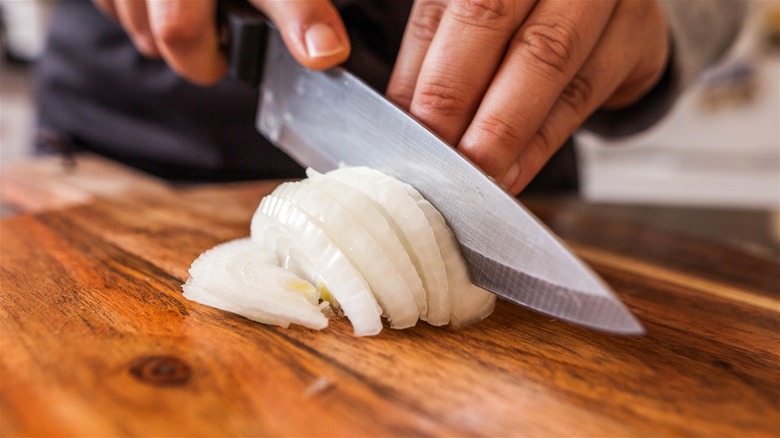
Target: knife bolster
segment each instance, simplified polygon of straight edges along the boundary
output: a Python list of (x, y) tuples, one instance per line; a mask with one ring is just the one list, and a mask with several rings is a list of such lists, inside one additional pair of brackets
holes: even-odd
[(246, 1), (232, 0), (220, 1), (219, 14), (222, 34), (227, 41), (224, 45), (228, 63), (228, 75), (245, 83), (255, 88), (259, 86), (262, 76), (265, 50), (269, 21), (263, 14)]

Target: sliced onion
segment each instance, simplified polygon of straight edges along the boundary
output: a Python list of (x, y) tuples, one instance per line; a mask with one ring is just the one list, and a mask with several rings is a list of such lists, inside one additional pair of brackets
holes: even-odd
[[(393, 328), (405, 328), (415, 325), (419, 315), (412, 290), (404, 277), (402, 269), (411, 270), (415, 277), (421, 298), (424, 302), (424, 293), (420, 280), (400, 243), (394, 235), (380, 214), (371, 210), (374, 206), (360, 192), (356, 193), (347, 187), (333, 187), (329, 181), (309, 180), (299, 183), (290, 183), (270, 195), (290, 202), (307, 215), (311, 221), (321, 228), (336, 246), (341, 249), (353, 266), (362, 274)], [(359, 207), (360, 217), (355, 217), (346, 206), (333, 198), (338, 197)], [(405, 258), (408, 268), (403, 264)], [(340, 190), (342, 195), (335, 194)]]
[(411, 196), (417, 200), (418, 204), (431, 224), (434, 231), (439, 248), (444, 258), (445, 267), (447, 274), (451, 313), (450, 318), (450, 324), (457, 327), (469, 324), (485, 318), (494, 310), (496, 296), (484, 289), (472, 284), (466, 263), (462, 256), (459, 245), (454, 235), (437, 209), (420, 195), (416, 190), (412, 189)]
[[(450, 309), (447, 278), (445, 267), (432, 227), (416, 200), (410, 195), (409, 191), (417, 192), (409, 185), (373, 169), (365, 167), (343, 167), (325, 174), (326, 178), (333, 179), (344, 183), (368, 196), (399, 239), (423, 283), (427, 304), (427, 312), (420, 316), (430, 324), (438, 326), (448, 324), (450, 317)], [(306, 172), (311, 178), (314, 173), (310, 170)], [(443, 226), (438, 221), (436, 226)]]
[[(251, 230), (252, 239), (263, 243), (273, 250), (280, 259), (297, 259), (295, 265), (308, 271), (303, 275), (321, 291), (327, 290), (337, 301), (340, 308), (350, 321), (356, 336), (363, 336), (377, 334), (382, 330), (381, 311), (362, 275), (358, 272), (343, 253), (330, 239), (325, 232), (314, 223), (292, 203), (276, 196), (277, 191), (283, 191), (283, 186), (301, 183), (285, 183), (272, 194), (264, 198), (252, 219)], [(285, 245), (279, 245), (281, 236)]]
[(247, 238), (243, 238), (221, 244), (205, 252), (195, 260), (190, 269), (190, 277), (183, 287), (185, 297), (198, 302), (238, 314), (259, 322), (287, 327), (292, 323), (315, 329), (321, 329), (327, 326), (328, 321), (318, 306), (319, 295), (313, 285), (276, 265), (275, 256), (262, 245)]
[(183, 287), (185, 297), (207, 305), (233, 312), (261, 322), (286, 327), (291, 323), (317, 329), (327, 327), (327, 318), (320, 310), (329, 307), (349, 318), (356, 336), (374, 335), (382, 331), (382, 316), (386, 316), (392, 328), (412, 327), (420, 317), (434, 325), (465, 325), (484, 318), (493, 311), (496, 299), (494, 295), (472, 284), (466, 264), (454, 235), (439, 212), (410, 185), (368, 168), (341, 168), (323, 175), (309, 169), (307, 181), (283, 183), (262, 200), (251, 221), (250, 238), (227, 242), (203, 253), (192, 265), (189, 279)]

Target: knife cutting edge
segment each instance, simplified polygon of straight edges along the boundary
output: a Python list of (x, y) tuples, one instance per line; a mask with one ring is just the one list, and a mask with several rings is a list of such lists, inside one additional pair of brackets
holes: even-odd
[(249, 5), (231, 1), (224, 16), (228, 31), (230, 75), (261, 89), (256, 126), (264, 136), (303, 166), (326, 172), (343, 165), (372, 167), (412, 185), (442, 213), (460, 243), (474, 283), (510, 301), (576, 324), (610, 333), (635, 335), (644, 333), (643, 327), (606, 284), (520, 203), (462, 155), (427, 128), (348, 71), (339, 67), (324, 71), (313, 71), (300, 66), (288, 52), (279, 34), (260, 13)]

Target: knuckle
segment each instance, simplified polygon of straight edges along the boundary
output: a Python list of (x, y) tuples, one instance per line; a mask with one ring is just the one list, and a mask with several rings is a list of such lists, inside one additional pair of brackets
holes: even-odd
[(470, 23), (479, 23), (488, 26), (493, 22), (501, 19), (509, 15), (509, 6), (506, 0), (458, 0), (450, 3), (451, 7), (450, 12), (457, 18)]
[(415, 38), (426, 41), (431, 41), (441, 21), (443, 14), (447, 7), (446, 1), (438, 1), (430, 0), (421, 2), (417, 7), (409, 22), (409, 29), (411, 33)]
[(431, 81), (424, 83), (419, 83), (416, 89), (414, 98), (415, 112), (420, 116), (430, 115), (441, 116), (456, 116), (462, 114), (467, 106), (463, 95), (459, 92), (457, 88), (447, 81)]
[(594, 94), (594, 85), (591, 81), (584, 77), (577, 74), (565, 87), (561, 95), (561, 101), (572, 109), (577, 114), (582, 114), (591, 104)]
[(560, 22), (551, 22), (547, 23), (536, 23), (528, 26), (520, 35), (520, 43), (532, 59), (558, 73), (565, 74), (571, 65), (576, 45), (576, 32), (571, 31), (567, 26)]
[(485, 136), (493, 139), (493, 143), (503, 151), (513, 150), (517, 148), (522, 140), (522, 136), (516, 125), (508, 121), (497, 115), (486, 115), (475, 120), (475, 128)]
[(543, 157), (545, 161), (560, 147), (563, 145), (567, 137), (566, 135), (556, 130), (550, 124), (543, 124), (538, 130), (530, 144), (531, 152), (539, 157)]
[(536, 135), (536, 139), (532, 143), (532, 147), (537, 151), (546, 151), (551, 149), (554, 142), (553, 140), (554, 136), (552, 132), (548, 126), (544, 125), (541, 126)]
[(479, 117), (473, 121), (473, 125), (469, 129), (472, 133), (461, 140), (460, 148), (468, 157), (489, 174), (495, 176), (501, 172), (507, 157), (514, 157), (522, 145), (522, 134), (515, 125), (495, 115)]

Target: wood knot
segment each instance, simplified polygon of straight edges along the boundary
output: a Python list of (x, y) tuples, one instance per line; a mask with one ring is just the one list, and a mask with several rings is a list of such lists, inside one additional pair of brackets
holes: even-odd
[(185, 362), (178, 358), (171, 356), (147, 356), (139, 358), (132, 363), (130, 369), (130, 373), (137, 379), (145, 383), (160, 386), (175, 386), (182, 385), (189, 381), (191, 374), (191, 367)]
[(716, 360), (712, 362), (717, 367), (727, 371), (731, 371), (733, 370), (733, 366), (730, 362), (723, 360)]

